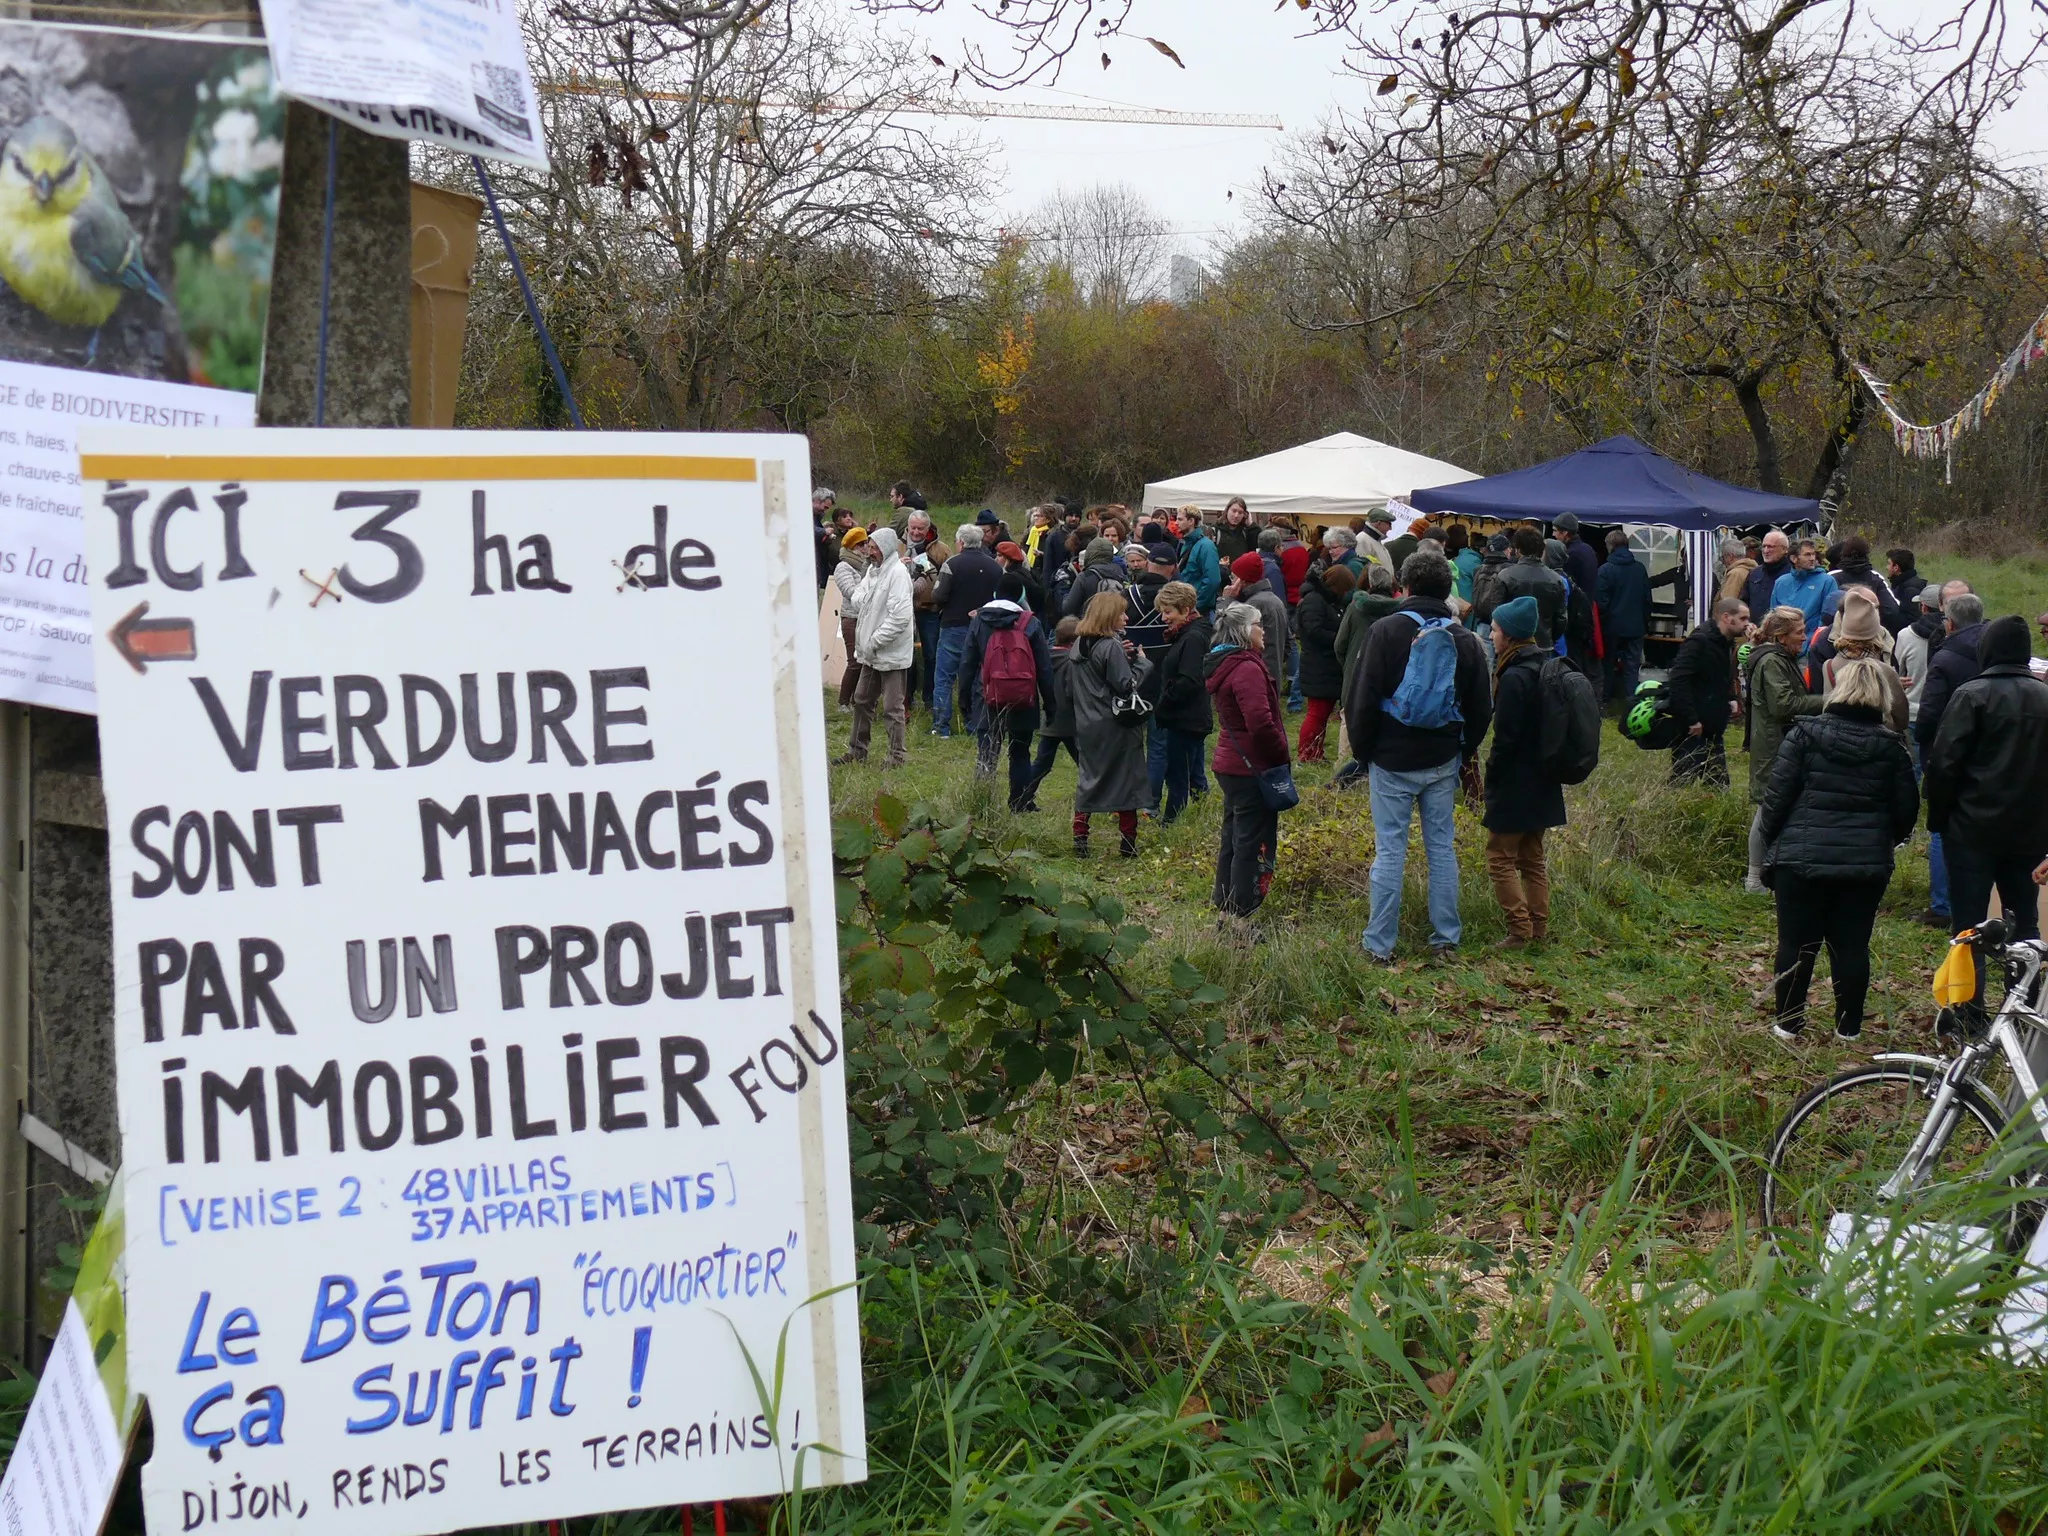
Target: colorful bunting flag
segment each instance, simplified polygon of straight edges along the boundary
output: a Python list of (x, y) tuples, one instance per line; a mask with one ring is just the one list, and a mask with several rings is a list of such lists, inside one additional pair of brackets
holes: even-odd
[(2048, 311), (2042, 312), (2019, 344), (2000, 363), (1983, 389), (1945, 421), (1928, 426), (1909, 421), (1894, 405), (1893, 387), (1860, 362), (1851, 364), (1886, 416), (1897, 448), (1901, 453), (1919, 460), (1950, 456), (1956, 439), (1966, 432), (1980, 429), (2011, 382), (2021, 373), (2048, 358)]

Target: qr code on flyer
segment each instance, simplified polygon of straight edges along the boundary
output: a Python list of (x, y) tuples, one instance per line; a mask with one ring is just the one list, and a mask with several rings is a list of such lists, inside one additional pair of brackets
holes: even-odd
[(476, 60), (472, 65), (472, 83), (478, 110), (485, 121), (503, 131), (523, 139), (531, 139), (532, 131), (525, 116), (527, 109), (519, 71), (512, 67)]

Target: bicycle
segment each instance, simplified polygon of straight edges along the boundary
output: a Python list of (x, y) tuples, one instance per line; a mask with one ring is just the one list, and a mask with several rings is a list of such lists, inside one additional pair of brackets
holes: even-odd
[[(1886, 1052), (1805, 1092), (1771, 1138), (1762, 1179), (1761, 1216), (1769, 1233), (1807, 1225), (1834, 1247), (1845, 1238), (1843, 1219), (1961, 1229), (1999, 1206), (1999, 1224), (1985, 1233), (2012, 1255), (2027, 1248), (2048, 1199), (2048, 1105), (2042, 1086), (2048, 1076), (2047, 945), (2039, 940), (2010, 940), (2007, 924), (1995, 918), (1957, 935), (1936, 980), (1938, 1038), (1956, 1042), (1952, 1055)], [(1992, 961), (2000, 964), (2007, 990), (1996, 1015), (1985, 1021), (1982, 979)]]

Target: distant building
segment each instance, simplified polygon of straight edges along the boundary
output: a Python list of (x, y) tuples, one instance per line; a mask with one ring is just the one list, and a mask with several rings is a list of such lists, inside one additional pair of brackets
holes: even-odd
[(1176, 253), (1171, 258), (1169, 277), (1169, 297), (1172, 304), (1184, 306), (1197, 302), (1213, 277), (1201, 263), (1184, 254)]

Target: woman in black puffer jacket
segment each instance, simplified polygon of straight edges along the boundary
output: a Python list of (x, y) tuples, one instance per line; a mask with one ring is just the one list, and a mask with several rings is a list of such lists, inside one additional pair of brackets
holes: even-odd
[(1761, 806), (1761, 830), (1766, 843), (1765, 878), (1775, 892), (1778, 921), (1775, 1035), (1796, 1040), (1804, 1024), (1806, 999), (1818, 953), (1825, 942), (1833, 976), (1837, 1037), (1848, 1041), (1860, 1033), (1870, 974), (1869, 943), (1877, 908), (1892, 873), (1894, 848), (1912, 833), (1919, 814), (1919, 792), (1903, 739), (1883, 722), (1888, 693), (1880, 662), (1857, 658), (1838, 669), (1834, 695), (1822, 714), (1797, 719), (1778, 750)]

